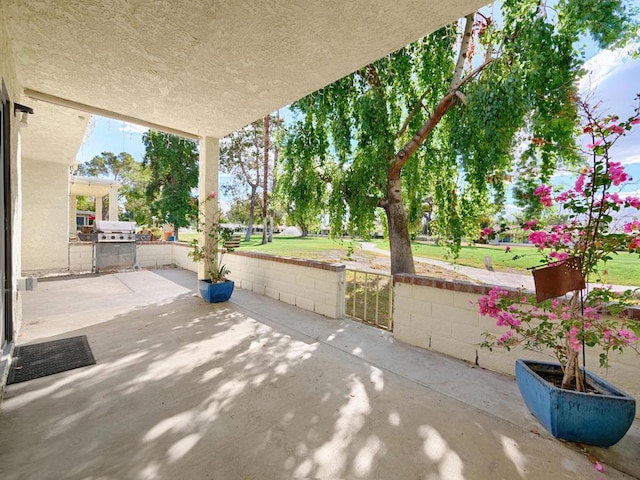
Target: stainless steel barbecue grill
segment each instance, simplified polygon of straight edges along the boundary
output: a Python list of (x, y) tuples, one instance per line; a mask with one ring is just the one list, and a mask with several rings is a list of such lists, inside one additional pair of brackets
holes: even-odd
[(122, 269), (128, 269), (133, 268), (136, 263), (136, 247), (135, 222), (119, 221), (95, 221), (95, 229), (97, 233), (95, 235), (95, 272)]
[(130, 242), (136, 242), (135, 231), (136, 222), (120, 221), (95, 221), (95, 228), (97, 232), (97, 237), (96, 241), (99, 243)]

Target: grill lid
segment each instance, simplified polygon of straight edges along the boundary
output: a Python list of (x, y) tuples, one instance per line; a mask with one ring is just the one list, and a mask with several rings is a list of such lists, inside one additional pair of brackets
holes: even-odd
[(96, 230), (101, 233), (130, 233), (134, 232), (136, 224), (135, 222), (125, 221), (115, 221), (95, 220), (95, 226)]

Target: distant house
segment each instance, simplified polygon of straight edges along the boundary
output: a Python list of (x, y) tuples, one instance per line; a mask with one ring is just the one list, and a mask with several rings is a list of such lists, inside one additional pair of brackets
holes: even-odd
[(76, 211), (76, 230), (81, 230), (85, 226), (92, 226), (95, 219), (95, 212), (91, 211)]

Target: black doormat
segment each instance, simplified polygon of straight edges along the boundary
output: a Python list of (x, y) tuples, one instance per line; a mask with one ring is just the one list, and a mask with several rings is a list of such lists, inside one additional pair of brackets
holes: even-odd
[(14, 352), (12, 364), (7, 384), (14, 384), (50, 375), (96, 363), (87, 340), (87, 335), (17, 347)]

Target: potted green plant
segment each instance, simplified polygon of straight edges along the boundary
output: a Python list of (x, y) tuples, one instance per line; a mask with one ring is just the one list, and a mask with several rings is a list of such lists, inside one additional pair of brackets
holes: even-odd
[[(537, 218), (526, 222), (522, 227), (530, 231), (529, 240), (537, 249), (546, 268), (554, 269), (547, 277), (552, 285), (536, 284), (537, 296), (495, 287), (479, 301), (480, 314), (495, 318), (498, 326), (506, 328), (506, 332), (500, 336), (485, 331), (482, 347), (511, 349), (519, 346), (529, 350), (549, 352), (556, 358), (557, 363), (517, 360), (515, 377), (527, 407), (554, 436), (567, 440), (604, 446), (613, 445), (625, 435), (635, 417), (635, 400), (604, 380), (588, 372), (579, 359), (585, 348), (598, 349), (600, 367), (609, 367), (609, 354), (630, 349), (638, 350), (639, 320), (630, 317), (628, 307), (634, 296), (634, 291), (615, 292), (609, 287), (582, 288), (586, 281), (600, 281), (602, 266), (620, 251), (640, 253), (640, 222), (634, 215), (625, 219), (620, 216), (621, 209), (637, 213), (640, 209), (640, 198), (621, 192), (630, 178), (621, 164), (610, 159), (611, 149), (619, 138), (640, 122), (640, 106), (632, 117), (624, 121), (613, 115), (599, 120), (586, 104), (581, 104), (586, 120), (583, 131), (591, 140), (587, 147), (589, 164), (580, 171), (573, 188), (555, 195), (550, 185), (541, 185), (533, 193), (544, 210), (557, 205), (568, 218), (568, 222), (545, 227)], [(497, 232), (484, 230), (489, 235)]]
[[(234, 282), (225, 277), (231, 272), (222, 261), (225, 253), (234, 249), (224, 246), (232, 237), (232, 230), (221, 225), (219, 221), (222, 213), (217, 213), (212, 221), (207, 222), (204, 216), (204, 208), (201, 208), (198, 223), (198, 232), (203, 232), (205, 237), (204, 245), (200, 245), (197, 239), (191, 239), (189, 256), (196, 262), (203, 262), (207, 278), (199, 280), (199, 288), (202, 298), (211, 303), (225, 302), (230, 298), (234, 288)], [(206, 201), (212, 201), (216, 196), (214, 191), (207, 197)]]

